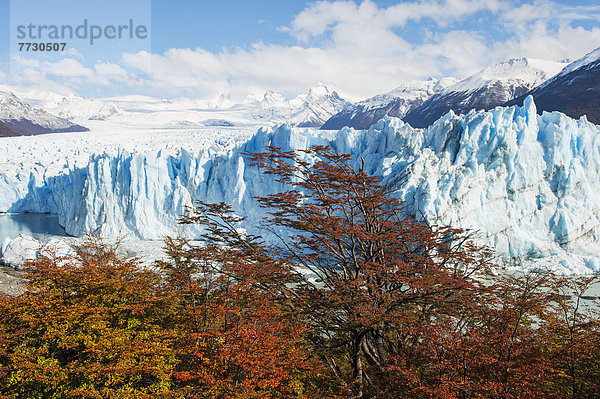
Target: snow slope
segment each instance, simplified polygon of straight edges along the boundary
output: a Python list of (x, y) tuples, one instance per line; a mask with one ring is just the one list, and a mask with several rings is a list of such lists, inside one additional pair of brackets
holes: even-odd
[(510, 101), (504, 105), (521, 105), (526, 97), (530, 95), (534, 97), (540, 113), (544, 111), (559, 111), (574, 118), (578, 118), (584, 115), (593, 123), (600, 124), (600, 79), (600, 47), (570, 64), (555, 76), (522, 96)]
[(512, 59), (492, 65), (461, 81), (441, 92), (432, 96), (415, 109), (409, 112), (403, 119), (414, 127), (427, 127), (452, 109), (455, 113), (463, 114), (473, 109), (481, 109), (488, 110), (503, 104), (512, 99), (522, 95), (551, 77), (565, 67), (565, 63), (527, 58)]
[(579, 69), (590, 68), (596, 66), (600, 61), (600, 48), (597, 48), (579, 59), (571, 63), (560, 72), (557, 76), (564, 76), (574, 71)]
[(77, 125), (64, 118), (55, 116), (43, 110), (32, 107), (22, 101), (10, 91), (0, 90), (0, 123), (20, 135), (33, 135), (45, 133), (62, 132), (79, 132), (88, 130), (85, 127)]
[(600, 268), (600, 128), (584, 120), (574, 120), (558, 113), (548, 113), (538, 116), (533, 101), (529, 98), (523, 107), (497, 108), (489, 112), (480, 111), (457, 117), (452, 111), (425, 130), (415, 129), (395, 118), (385, 118), (365, 132), (346, 128), (334, 133), (282, 126), (275, 129), (261, 129), (253, 135), (247, 130), (220, 128), (171, 132), (132, 131), (126, 134), (109, 129), (86, 136), (73, 134), (68, 141), (62, 135), (49, 135), (40, 140), (5, 138), (0, 156), (0, 211), (56, 213), (68, 233), (78, 235), (90, 231), (110, 236), (131, 232), (142, 238), (159, 239), (165, 234), (198, 234), (194, 227), (176, 225), (176, 220), (194, 200), (230, 202), (240, 214), (248, 217), (246, 228), (251, 228), (264, 215), (252, 197), (283, 189), (280, 185), (247, 164), (241, 153), (263, 151), (268, 144), (288, 149), (303, 149), (315, 144), (331, 144), (337, 151), (364, 158), (366, 172), (381, 176), (409, 206), (409, 212), (432, 222), (479, 230), (482, 242), (494, 245), (503, 264), (520, 268), (548, 266), (556, 270), (580, 273)]
[(333, 116), (322, 125), (321, 129), (326, 130), (338, 130), (345, 126), (351, 127), (357, 129), (366, 129), (383, 117), (387, 115), (401, 118), (424, 102), (429, 97), (444, 90), (450, 86), (457, 83), (458, 80), (454, 78), (444, 78), (442, 79), (431, 79), (424, 81), (411, 81), (404, 84), (389, 92), (372, 97), (349, 106)]
[(504, 61), (490, 66), (463, 80), (448, 88), (447, 91), (466, 92), (474, 92), (496, 82), (501, 82), (508, 91), (513, 87), (517, 87), (529, 85), (533, 87), (537, 86), (558, 73), (567, 65), (566, 63), (547, 60), (527, 58), (520, 58)]
[(27, 103), (63, 118), (71, 119), (87, 126), (89, 120), (110, 120), (123, 124), (159, 128), (215, 126), (253, 126), (257, 128), (264, 125), (288, 123), (294, 126), (319, 127), (331, 116), (350, 104), (339, 96), (331, 84), (319, 83), (305, 93), (290, 100), (280, 93), (268, 90), (261, 98), (250, 96), (242, 102), (235, 104), (227, 95), (221, 95), (211, 100), (182, 98), (168, 100), (146, 96), (134, 95), (95, 99), (84, 98), (74, 93), (66, 93), (62, 94), (26, 88), (2, 86), (17, 92)]

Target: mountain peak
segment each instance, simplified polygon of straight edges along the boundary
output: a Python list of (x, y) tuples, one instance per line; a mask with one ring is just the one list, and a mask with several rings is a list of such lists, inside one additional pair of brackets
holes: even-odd
[(311, 87), (308, 91), (308, 96), (312, 98), (316, 98), (331, 95), (336, 94), (337, 89), (334, 84), (322, 82), (318, 82), (315, 86)]
[(559, 111), (573, 118), (578, 118), (584, 116), (593, 123), (600, 124), (600, 108), (597, 100), (600, 93), (600, 48), (587, 54), (583, 57), (571, 63), (556, 75), (522, 96), (517, 97), (506, 103), (508, 105), (521, 104), (529, 94), (535, 98), (538, 112), (549, 111)]
[(522, 57), (505, 60), (487, 67), (452, 86), (447, 89), (450, 91), (459, 92), (479, 90), (497, 81), (508, 83), (518, 82), (530, 85), (532, 87), (536, 86), (560, 72), (567, 65), (560, 62)]
[(560, 73), (560, 75), (564, 75), (573, 71), (587, 66), (591, 66), (591, 64), (594, 64), (600, 61), (600, 48), (598, 48), (588, 53), (581, 58), (571, 63), (563, 69)]
[(559, 72), (566, 64), (554, 61), (526, 58), (513, 58), (489, 66), (427, 99), (424, 103), (406, 115), (403, 120), (415, 127), (427, 127), (451, 110), (458, 114), (466, 113), (473, 109), (480, 109), (489, 110), (523, 94), (538, 86)]

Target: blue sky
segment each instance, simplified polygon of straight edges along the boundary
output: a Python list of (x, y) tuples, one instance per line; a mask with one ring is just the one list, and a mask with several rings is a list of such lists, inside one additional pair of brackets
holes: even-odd
[(294, 16), (306, 7), (307, 1), (289, 0), (276, 2), (272, 0), (242, 1), (230, 0), (213, 1), (207, 0), (191, 1), (182, 0), (152, 1), (153, 52), (163, 52), (173, 47), (201, 47), (208, 50), (213, 51), (247, 45), (257, 41), (263, 41), (292, 44), (293, 41), (289, 35), (278, 29), (280, 26), (288, 24)]
[[(575, 59), (600, 46), (600, 5), (591, 1), (446, 0), (284, 1), (259, 0), (247, 1), (121, 0), (81, 1), (53, 0), (0, 0), (0, 28), (3, 40), (0, 44), (0, 83), (60, 91), (73, 91), (88, 96), (106, 96), (130, 94), (146, 94), (165, 98), (180, 97), (212, 98), (223, 93), (237, 100), (272, 88), (290, 96), (302, 92), (319, 81), (331, 82), (351, 96), (363, 97), (390, 90), (408, 80), (448, 76), (465, 77), (492, 63), (510, 58), (529, 57), (554, 60)], [(16, 25), (30, 23), (41, 25), (80, 24), (83, 18), (102, 27), (124, 23), (130, 19), (149, 28), (151, 36), (144, 40), (100, 40), (92, 46), (84, 40), (68, 40), (68, 51), (56, 53), (19, 52), (16, 48)]]

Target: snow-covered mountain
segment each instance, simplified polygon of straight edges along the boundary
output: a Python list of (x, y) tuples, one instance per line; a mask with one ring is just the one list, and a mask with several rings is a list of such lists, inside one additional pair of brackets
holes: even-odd
[(536, 102), (538, 112), (547, 111), (559, 111), (576, 119), (586, 114), (588, 120), (596, 124), (600, 124), (600, 47), (588, 54), (565, 67), (560, 73), (529, 92), (525, 95), (508, 102), (507, 105), (522, 104), (527, 95), (532, 95)]
[(255, 106), (252, 112), (253, 118), (268, 121), (278, 121), (280, 122), (286, 119), (292, 112), (292, 107), (288, 99), (283, 94), (270, 90), (265, 93), (263, 98)]
[(123, 111), (114, 103), (100, 99), (92, 99), (83, 97), (71, 92), (61, 94), (49, 91), (30, 88), (10, 87), (16, 90), (20, 99), (24, 102), (34, 107), (42, 109), (47, 112), (65, 119), (80, 121), (85, 123), (86, 120), (106, 120), (118, 115), (122, 115)]
[(107, 120), (116, 116), (123, 115), (124, 112), (118, 106), (111, 102), (106, 102), (101, 100), (89, 99), (78, 96), (71, 96), (69, 97), (64, 97), (56, 106), (49, 109), (49, 111), (61, 117), (76, 120)]
[(301, 104), (287, 120), (290, 125), (301, 127), (320, 127), (333, 115), (351, 104), (340, 97), (336, 90), (329, 85), (320, 83), (310, 89), (307, 95), (303, 96), (298, 96), (292, 103), (301, 101)]
[(558, 113), (548, 113), (538, 116), (533, 101), (528, 99), (523, 107), (498, 107), (490, 111), (472, 111), (463, 116), (449, 113), (426, 129), (415, 129), (398, 119), (386, 117), (364, 132), (345, 128), (335, 133), (284, 126), (260, 130), (250, 138), (243, 132), (219, 128), (182, 134), (135, 132), (125, 135), (121, 132), (108, 135), (41, 136), (37, 138), (6, 138), (0, 152), (3, 163), (0, 180), (0, 212), (48, 212), (56, 214), (68, 233), (78, 235), (93, 231), (113, 237), (129, 232), (143, 238), (159, 239), (165, 234), (197, 234), (193, 227), (177, 225), (176, 218), (197, 200), (231, 203), (239, 214), (247, 217), (246, 226), (251, 232), (265, 211), (256, 205), (255, 196), (280, 191), (284, 187), (248, 164), (242, 153), (264, 151), (269, 144), (284, 149), (305, 149), (315, 144), (330, 144), (338, 152), (352, 154), (358, 166), (362, 161), (366, 172), (380, 176), (408, 205), (407, 212), (432, 222), (478, 230), (482, 242), (493, 245), (504, 265), (522, 268), (547, 266), (557, 270), (579, 273), (600, 270), (600, 146), (600, 127), (581, 119), (575, 120)]
[(454, 78), (432, 79), (424, 81), (413, 81), (406, 83), (387, 93), (378, 95), (359, 102), (347, 107), (338, 113), (334, 115), (322, 125), (321, 129), (326, 130), (338, 130), (345, 126), (351, 127), (357, 129), (367, 129), (383, 117), (387, 115), (401, 118), (424, 102), (429, 97), (444, 90), (458, 81)]
[(265, 94), (263, 99), (256, 105), (252, 113), (254, 118), (265, 120), (272, 122), (285, 122), (293, 126), (304, 127), (320, 127), (333, 115), (351, 104), (340, 97), (335, 89), (330, 85), (319, 82), (317, 85), (309, 89), (308, 93), (304, 95), (300, 95), (293, 99), (289, 100), (279, 93), (273, 91), (269, 91)]
[[(70, 132), (78, 132), (87, 131), (88, 129), (82, 126), (75, 124), (64, 118), (58, 117), (38, 108), (34, 108), (17, 98), (12, 92), (0, 90), (0, 123), (3, 127), (3, 134), (8, 135), (12, 132), (18, 135), (34, 135), (47, 133)], [(8, 128), (9, 134), (6, 133)]]
[(268, 91), (262, 96), (250, 95), (240, 103), (234, 103), (229, 95), (222, 94), (212, 99), (195, 99), (187, 98), (163, 99), (140, 95), (132, 95), (93, 99), (83, 97), (71, 92), (62, 94), (25, 88), (12, 87), (27, 103), (53, 114), (85, 124), (89, 121), (112, 121), (131, 125), (159, 127), (243, 126), (257, 126), (286, 123), (296, 126), (311, 127), (319, 127), (331, 116), (351, 103), (341, 98), (331, 84), (318, 83), (307, 92), (290, 99), (275, 91)]
[(565, 67), (567, 63), (527, 58), (519, 58), (506, 61), (490, 66), (441, 92), (432, 96), (415, 109), (406, 114), (403, 120), (415, 127), (427, 127), (451, 110), (459, 114), (463, 114), (473, 109), (479, 109), (488, 110), (503, 104), (512, 99), (520, 96), (552, 77)]

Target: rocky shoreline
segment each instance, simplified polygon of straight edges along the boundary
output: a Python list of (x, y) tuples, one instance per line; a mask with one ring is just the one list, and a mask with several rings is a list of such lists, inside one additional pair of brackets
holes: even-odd
[(26, 281), (23, 277), (24, 271), (19, 270), (15, 270), (13, 267), (0, 264), (0, 293), (11, 296), (17, 296), (21, 294), (25, 291), (26, 285)]

